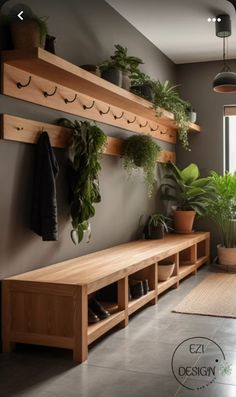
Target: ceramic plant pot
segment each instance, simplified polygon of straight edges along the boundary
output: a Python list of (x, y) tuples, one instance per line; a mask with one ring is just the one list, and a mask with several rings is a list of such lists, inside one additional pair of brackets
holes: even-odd
[(231, 266), (235, 266), (235, 270), (236, 268), (236, 248), (225, 248), (220, 244), (218, 245), (217, 246), (218, 256), (219, 264), (222, 265)]
[(146, 99), (151, 102), (154, 100), (154, 93), (152, 88), (147, 84), (145, 86), (145, 84), (143, 85), (135, 85), (131, 87), (131, 91), (137, 95), (142, 97)]
[(116, 68), (110, 68), (104, 71), (103, 70), (101, 77), (106, 80), (120, 87), (122, 87), (123, 79), (123, 75), (122, 71)]
[(196, 215), (196, 212), (194, 211), (181, 211), (178, 210), (174, 211), (174, 228), (177, 233), (185, 233), (187, 234), (192, 232), (194, 220)]
[(130, 78), (128, 74), (128, 72), (124, 72), (123, 70), (122, 77), (122, 88), (128, 90), (128, 91), (130, 90), (131, 82)]
[(175, 267), (175, 263), (170, 260), (166, 259), (167, 260), (160, 261), (158, 264), (158, 281), (165, 281), (169, 279), (172, 275)]
[(40, 47), (44, 48), (45, 46), (46, 35), (42, 38), (41, 36), (40, 27), (38, 23), (36, 21), (32, 20), (27, 20), (23, 21), (14, 21), (11, 25), (11, 34), (14, 48), (17, 49), (23, 49), (27, 48)]
[(150, 226), (147, 224), (144, 229), (144, 233), (145, 239), (163, 239), (165, 234), (163, 225), (154, 226), (152, 223)]

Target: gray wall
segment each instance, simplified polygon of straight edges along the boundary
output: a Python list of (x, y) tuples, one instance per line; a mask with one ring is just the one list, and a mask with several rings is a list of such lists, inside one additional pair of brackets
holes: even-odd
[[(65, 169), (66, 153), (57, 149), (56, 153), (60, 166), (60, 176), (58, 182), (59, 231), (59, 242), (44, 242), (28, 229), (31, 202), (34, 152), (34, 146), (14, 142), (0, 141), (0, 181), (1, 185), (0, 208), (1, 227), (0, 232), (0, 279), (5, 277), (91, 252), (136, 238), (139, 216), (157, 210), (157, 198), (147, 199), (146, 188), (140, 175), (133, 181), (128, 180), (120, 159), (104, 156), (102, 160), (102, 170), (100, 178), (102, 198), (102, 203), (96, 206), (96, 215), (92, 221), (92, 239), (90, 244), (83, 243), (76, 248), (70, 240), (70, 222), (66, 202)], [(107, 4), (103, 1), (90, 1), (71, 0), (63, 1), (53, 0), (41, 2), (35, 0), (29, 1), (25, 0), (26, 4), (30, 5), (36, 14), (50, 17), (48, 21), (51, 34), (57, 37), (56, 47), (58, 55), (76, 64), (100, 62), (110, 55), (113, 50), (113, 45), (119, 43), (128, 47), (130, 53), (137, 55), (144, 59), (146, 63), (144, 70), (152, 76), (161, 80), (169, 79), (174, 83), (176, 79), (175, 72), (175, 66), (157, 49)], [(62, 113), (24, 102), (0, 96), (0, 102), (1, 112), (53, 123), (58, 117), (65, 116)], [(102, 126), (107, 134), (120, 135), (123, 131), (107, 126)], [(10, 6), (18, 2), (9, 1), (6, 6)]]
[[(223, 173), (224, 167), (224, 138), (223, 111), (225, 105), (235, 105), (236, 101), (236, 94), (223, 94), (215, 93), (212, 89), (212, 82), (214, 77), (222, 68), (222, 62), (208, 62), (204, 63), (199, 63), (180, 65), (177, 66), (177, 81), (181, 85), (180, 90), (181, 94), (185, 99), (189, 99), (195, 108), (198, 114), (197, 122), (202, 128), (202, 132), (199, 134), (190, 133), (191, 152), (186, 152), (178, 144), (177, 153), (178, 165), (181, 167), (193, 162), (198, 163), (202, 175), (208, 175), (211, 170), (215, 170), (219, 173)], [(212, 231), (212, 255), (216, 254), (215, 245), (220, 240), (215, 226), (209, 222), (199, 222), (200, 227), (204, 227)], [(234, 72), (236, 69), (236, 61), (228, 62)]]

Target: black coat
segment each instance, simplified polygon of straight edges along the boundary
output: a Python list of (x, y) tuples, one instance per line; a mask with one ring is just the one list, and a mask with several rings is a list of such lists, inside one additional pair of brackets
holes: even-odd
[(36, 148), (35, 168), (34, 175), (34, 185), (32, 209), (31, 226), (32, 230), (39, 235), (42, 236), (43, 241), (54, 241), (58, 240), (58, 228), (57, 211), (56, 188), (56, 178), (59, 171), (59, 167), (50, 142), (47, 132), (43, 132), (40, 136)]

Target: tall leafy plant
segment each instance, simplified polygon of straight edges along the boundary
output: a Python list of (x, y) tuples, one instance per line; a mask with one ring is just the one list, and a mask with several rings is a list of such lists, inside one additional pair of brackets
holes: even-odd
[(214, 199), (214, 190), (210, 178), (200, 178), (200, 173), (197, 165), (193, 163), (182, 170), (180, 170), (173, 162), (166, 166), (168, 167), (168, 172), (164, 176), (164, 180), (161, 186), (162, 198), (165, 200), (170, 201), (176, 204), (177, 210), (186, 211), (192, 210), (201, 216), (205, 215), (207, 210), (207, 206), (212, 199)]
[(116, 44), (114, 53), (110, 58), (110, 59), (103, 62), (100, 66), (101, 71), (103, 71), (111, 67), (115, 67), (119, 69), (124, 72), (127, 72), (130, 76), (137, 70), (139, 65), (144, 63), (143, 62), (139, 57), (129, 55), (127, 47), (124, 47), (119, 44)]
[(236, 248), (236, 172), (232, 174), (227, 172), (224, 176), (219, 175), (217, 172), (213, 171), (211, 173), (210, 179), (216, 193), (216, 199), (209, 201), (208, 208), (208, 212), (209, 216), (218, 226), (221, 235), (222, 243), (225, 248)]
[(59, 123), (73, 130), (72, 143), (69, 150), (68, 179), (69, 181), (69, 193), (70, 212), (72, 220), (72, 227), (71, 236), (72, 240), (75, 244), (82, 241), (85, 232), (90, 231), (90, 224), (89, 220), (95, 215), (95, 209), (94, 204), (100, 202), (101, 198), (99, 186), (98, 174), (101, 169), (100, 158), (100, 153), (103, 149), (106, 142), (107, 138), (103, 131), (95, 124), (92, 124), (87, 121), (80, 122), (75, 120), (74, 123), (66, 119), (61, 119)]

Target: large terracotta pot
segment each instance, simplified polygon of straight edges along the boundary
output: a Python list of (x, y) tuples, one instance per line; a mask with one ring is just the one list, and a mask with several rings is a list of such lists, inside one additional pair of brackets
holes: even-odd
[(219, 264), (223, 265), (234, 266), (235, 266), (236, 269), (236, 248), (226, 248), (219, 244), (218, 246), (217, 244), (218, 256)]
[(176, 210), (174, 213), (174, 228), (177, 233), (190, 233), (192, 232), (193, 224), (196, 214), (196, 212), (194, 211), (182, 211)]

